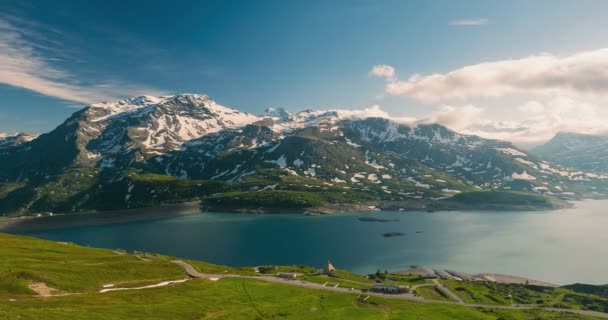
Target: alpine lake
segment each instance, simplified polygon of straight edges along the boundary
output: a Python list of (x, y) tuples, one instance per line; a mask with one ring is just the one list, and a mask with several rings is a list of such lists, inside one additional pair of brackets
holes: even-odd
[(329, 260), (337, 267), (364, 274), (380, 270), (401, 271), (414, 264), (436, 269), (447, 269), (470, 273), (495, 273), (521, 276), (557, 284), (581, 283), (608, 284), (608, 200), (586, 200), (575, 202), (574, 208), (546, 211), (528, 211), (394, 212), (378, 211), (312, 216), (296, 214), (268, 214), (262, 215), (207, 212), (146, 221), (25, 232), (26, 235), (96, 247), (158, 253), (237, 267), (265, 265), (306, 265), (321, 267)]

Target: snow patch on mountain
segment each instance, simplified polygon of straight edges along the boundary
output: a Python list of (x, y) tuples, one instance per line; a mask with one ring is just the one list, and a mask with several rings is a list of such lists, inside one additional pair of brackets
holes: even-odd
[(23, 133), (12, 134), (8, 134), (0, 133), (0, 149), (6, 148), (24, 143), (29, 142), (37, 138), (37, 135), (30, 135)]
[(281, 155), (277, 160), (265, 160), (266, 163), (269, 163), (277, 165), (281, 168), (285, 168), (287, 165), (287, 159), (285, 155)]
[(523, 173), (519, 173), (515, 172), (512, 173), (511, 178), (515, 180), (536, 180), (536, 177), (532, 176), (525, 171)]
[(515, 160), (519, 162), (527, 165), (534, 168), (538, 168), (537, 167), (535, 163), (518, 157), (519, 158), (515, 158)]
[(525, 153), (519, 150), (512, 148), (495, 148), (495, 150), (499, 151), (505, 154), (513, 156), (522, 156), (526, 157), (529, 156)]

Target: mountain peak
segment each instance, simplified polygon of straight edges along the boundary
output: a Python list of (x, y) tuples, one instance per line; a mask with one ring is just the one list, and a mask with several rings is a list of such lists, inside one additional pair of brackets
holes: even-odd
[(203, 94), (199, 94), (183, 93), (185, 94), (181, 94), (170, 96), (166, 96), (164, 100), (169, 100), (187, 102), (194, 102), (203, 103), (216, 102), (207, 95)]
[(145, 105), (157, 103), (161, 100), (162, 100), (162, 97), (159, 97), (144, 95), (134, 98), (128, 99), (126, 99), (131, 101), (131, 104), (140, 105)]
[(126, 152), (130, 150), (139, 150), (144, 152), (157, 154), (177, 149), (186, 141), (199, 138), (204, 135), (227, 129), (236, 129), (260, 120), (261, 118), (251, 114), (220, 105), (207, 95), (191, 94), (181, 94), (177, 95), (156, 97), (152, 96), (141, 96), (114, 102), (107, 102), (95, 104), (84, 110), (84, 117), (78, 117), (78, 121), (85, 123), (81, 127), (81, 135), (93, 140), (96, 147), (92, 154), (104, 154), (110, 152)]
[(283, 108), (282, 107), (278, 108), (273, 108), (269, 107), (264, 110), (263, 116), (274, 118), (285, 119), (289, 118), (291, 114)]
[(197, 108), (202, 106), (210, 108), (226, 108), (218, 104), (207, 95), (191, 94), (180, 94), (169, 96), (151, 96), (145, 95), (126, 99), (114, 102), (104, 102), (92, 104), (88, 107), (90, 111), (89, 114), (92, 120), (96, 122), (106, 120), (113, 117), (125, 115), (139, 112), (145, 109), (160, 105), (185, 105), (191, 108)]
[(605, 137), (595, 135), (579, 133), (571, 132), (558, 132), (554, 137), (545, 144), (545, 146), (550, 145), (555, 145), (560, 148), (564, 147), (573, 148), (591, 143), (594, 143), (605, 139)]
[(591, 137), (595, 135), (580, 133), (565, 131), (560, 131), (555, 134), (554, 138), (563, 137)]
[(608, 166), (606, 160), (608, 157), (608, 137), (601, 135), (596, 135), (568, 132), (558, 132), (553, 138), (544, 144), (533, 149), (533, 152), (549, 160), (565, 165), (574, 167), (585, 170), (589, 170), (603, 172), (608, 172)]
[(25, 133), (19, 132), (20, 133), (12, 134), (4, 134), (0, 133), (0, 149), (9, 147), (17, 145), (34, 140), (37, 136), (38, 135), (30, 135)]

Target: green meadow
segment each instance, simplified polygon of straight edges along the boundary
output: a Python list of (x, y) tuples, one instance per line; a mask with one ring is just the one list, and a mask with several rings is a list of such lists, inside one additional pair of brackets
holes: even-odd
[[(504, 310), (432, 303), (423, 303), (373, 296), (365, 301), (358, 299), (359, 293), (344, 293), (298, 287), (292, 285), (240, 278), (226, 278), (215, 281), (196, 279), (161, 287), (100, 293), (104, 285), (112, 284), (116, 287), (131, 288), (167, 281), (187, 278), (185, 272), (177, 265), (171, 262), (174, 258), (166, 256), (89, 248), (67, 243), (60, 243), (0, 233), (0, 319), (148, 319), (307, 319), (531, 319), (592, 319), (583, 316), (539, 310)], [(324, 279), (318, 275), (304, 275), (310, 279), (356, 284), (359, 288), (370, 285), (374, 280), (339, 269), (334, 276)], [(200, 272), (254, 275), (253, 268), (234, 269), (202, 262), (188, 261)], [(302, 266), (284, 267), (276, 269), (282, 271), (315, 272), (312, 268)], [(43, 297), (30, 286), (43, 283), (49, 291)], [(425, 283), (406, 276), (386, 275), (408, 283)], [(433, 299), (434, 291), (428, 291), (429, 298)], [(495, 294), (489, 291), (480, 294)]]

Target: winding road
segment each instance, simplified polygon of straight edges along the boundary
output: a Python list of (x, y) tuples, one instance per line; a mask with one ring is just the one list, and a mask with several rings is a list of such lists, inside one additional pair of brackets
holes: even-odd
[[(409, 293), (405, 294), (384, 294), (369, 292), (365, 292), (364, 294), (389, 299), (407, 300), (422, 303), (429, 303), (457, 305), (474, 308), (483, 308), (513, 310), (528, 310), (537, 309), (555, 312), (562, 312), (594, 317), (608, 319), (608, 313), (593, 311), (540, 307), (533, 305), (493, 305), (465, 303), (460, 297), (450, 290), (442, 285), (435, 279), (433, 284), (413, 286), (412, 289), (422, 286), (435, 286), (457, 301), (428, 300), (418, 296)], [(321, 284), (298, 280), (286, 280), (271, 276), (248, 276), (229, 274), (212, 274), (202, 273), (198, 271), (191, 265), (181, 260), (175, 260), (171, 262), (178, 264), (191, 278), (210, 279), (216, 280), (224, 278), (236, 278), (251, 279), (268, 282), (285, 284), (312, 289), (355, 294), (363, 294), (361, 290), (336, 287), (326, 287)]]

